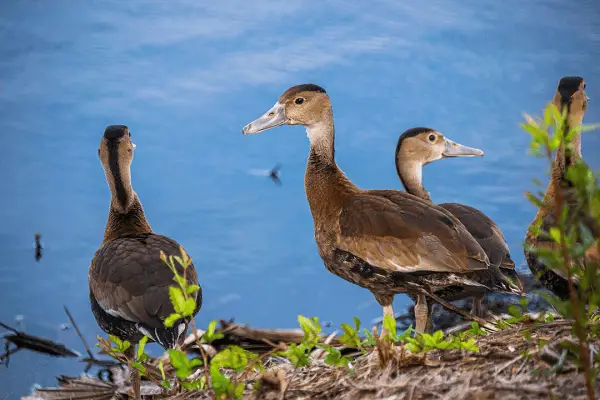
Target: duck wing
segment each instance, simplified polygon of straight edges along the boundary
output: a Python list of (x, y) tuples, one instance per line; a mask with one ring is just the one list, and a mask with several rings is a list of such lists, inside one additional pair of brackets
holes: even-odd
[(458, 220), (445, 210), (406, 193), (398, 191), (365, 191), (349, 198), (342, 207), (339, 218), (339, 234), (337, 247), (358, 257), (370, 264), (389, 271), (405, 273), (430, 272), (465, 273), (488, 269), (488, 258), (481, 247)]
[[(175, 285), (173, 272), (160, 258), (160, 250), (164, 251), (167, 255), (180, 255), (179, 243), (165, 236), (153, 234), (123, 236), (105, 244), (96, 252), (89, 273), (90, 291), (100, 308), (111, 316), (137, 324), (149, 330), (164, 329), (164, 319), (175, 311), (169, 297), (169, 286)], [(189, 265), (186, 272), (186, 278), (190, 284), (198, 284), (197, 276), (193, 265)], [(196, 293), (197, 313), (202, 303), (201, 290)], [(183, 269), (177, 262), (178, 273), (183, 274)]]

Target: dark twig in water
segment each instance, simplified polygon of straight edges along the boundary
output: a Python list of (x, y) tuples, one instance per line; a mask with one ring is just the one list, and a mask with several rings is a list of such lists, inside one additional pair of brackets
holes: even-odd
[(91, 352), (89, 347), (80, 331), (71, 314), (66, 306), (67, 305), (63, 305), (65, 311), (71, 323), (75, 329), (79, 337), (83, 344), (90, 359), (95, 359), (95, 358)]
[(96, 358), (91, 351), (88, 345), (66, 305), (63, 305), (64, 309), (71, 323), (75, 329), (86, 350), (88, 357), (82, 358), (79, 360), (87, 364), (84, 370), (85, 374), (89, 371), (92, 366), (97, 366), (101, 368), (100, 374), (103, 371), (109, 371), (109, 368), (121, 365), (121, 363), (117, 361), (113, 360), (101, 360)]
[[(21, 349), (21, 348), (52, 356), (63, 357), (79, 357), (80, 355), (76, 352), (59, 343), (43, 338), (28, 334), (10, 327), (0, 321), (0, 326), (14, 333), (4, 335), (3, 338), (6, 342), (5, 348), (8, 354), (2, 357), (7, 357), (17, 351), (13, 350), (8, 351), (8, 342), (14, 344), (17, 348)], [(1, 357), (0, 360), (4, 360)]]
[(38, 232), (36, 232), (35, 235), (36, 248), (35, 253), (35, 258), (38, 263), (42, 256), (42, 251), (43, 247), (41, 243), (41, 234)]

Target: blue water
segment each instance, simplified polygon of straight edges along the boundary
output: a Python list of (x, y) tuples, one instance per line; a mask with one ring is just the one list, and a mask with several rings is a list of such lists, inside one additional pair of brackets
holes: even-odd
[[(395, 1), (370, 2), (366, 5), (351, 5), (341, 1), (234, 1), (206, 7), (195, 2), (94, 2), (5, 0), (0, 3), (0, 176), (2, 191), (0, 198), (0, 321), (15, 325), (15, 315), (24, 315), (24, 330), (61, 341), (83, 353), (83, 348), (73, 330), (60, 331), (57, 326), (68, 321), (61, 307), (67, 305), (91, 344), (99, 330), (89, 309), (87, 279), (89, 262), (102, 239), (110, 196), (96, 152), (105, 125), (128, 124), (137, 147), (132, 168), (133, 181), (154, 231), (176, 238), (195, 260), (206, 302), (196, 321), (201, 326), (214, 319), (235, 317), (236, 321), (259, 327), (295, 327), (298, 313), (338, 324), (358, 315), (365, 324), (382, 313), (371, 294), (326, 272), (314, 245), (312, 220), (304, 194), (303, 180), (308, 144), (302, 127), (283, 127), (256, 136), (242, 137), (241, 127), (267, 110), (289, 85), (311, 82), (325, 86), (334, 104), (338, 164), (362, 188), (400, 188), (392, 158), (400, 132), (419, 124), (436, 128), (457, 142), (484, 149), (484, 158), (445, 160), (425, 167), (425, 184), (436, 202), (458, 201), (480, 208), (500, 225), (519, 265), (524, 264), (520, 244), (535, 211), (522, 196), (534, 177), (543, 178), (543, 162), (526, 155), (528, 136), (518, 128), (522, 112), (539, 113), (552, 96), (561, 75), (582, 75), (586, 80), (591, 100), (585, 122), (600, 122), (600, 69), (600, 7), (597, 0), (562, 2), (554, 0), (492, 2), (448, 0), (402, 5)], [(0, 399), (12, 399), (30, 392), (33, 384), (54, 385), (56, 374), (79, 375), (81, 364), (20, 351), (11, 360), (9, 368), (0, 367)], [(584, 155), (591, 166), (599, 169), (600, 132), (591, 132), (583, 137)], [(250, 170), (267, 169), (281, 161), (281, 188)], [(39, 230), (46, 249), (39, 264), (34, 260), (33, 234)], [(408, 305), (407, 297), (397, 296), (395, 306), (398, 312)]]

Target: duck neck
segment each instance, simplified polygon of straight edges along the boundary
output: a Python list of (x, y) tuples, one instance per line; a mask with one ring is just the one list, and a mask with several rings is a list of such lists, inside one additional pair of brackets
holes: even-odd
[(124, 235), (131, 235), (149, 233), (153, 233), (152, 229), (147, 220), (144, 213), (143, 208), (136, 193), (133, 191), (133, 199), (129, 207), (126, 212), (121, 212), (119, 208), (114, 206), (114, 200), (112, 201), (105, 229), (103, 242), (108, 242), (118, 238)]
[(333, 217), (337, 211), (336, 206), (350, 193), (358, 190), (339, 168), (335, 162), (334, 153), (334, 123), (331, 109), (329, 109), (325, 117), (319, 122), (305, 127), (310, 143), (310, 150), (305, 177), (305, 188), (307, 197), (315, 223), (324, 222)]
[(108, 168), (105, 168), (105, 172), (111, 193), (111, 198), (109, 214), (105, 230), (104, 241), (112, 240), (124, 234), (151, 233), (152, 230), (145, 217), (142, 206), (137, 195), (132, 188), (130, 168), (129, 165), (119, 165), (118, 146), (109, 146)]
[[(556, 154), (551, 173), (551, 178), (542, 201), (545, 204), (550, 204), (554, 202), (556, 192), (559, 187), (567, 187), (571, 186), (570, 182), (566, 179), (567, 168), (573, 166), (582, 157), (581, 152), (581, 132), (574, 134), (570, 148), (565, 148), (564, 144), (559, 147)], [(567, 113), (567, 123), (564, 129), (564, 133), (568, 132), (571, 128), (582, 124), (583, 115), (572, 115)], [(549, 213), (552, 207), (540, 207), (536, 216), (536, 220)]]
[(410, 160), (405, 160), (401, 158), (397, 158), (396, 163), (396, 167), (397, 173), (406, 191), (410, 194), (427, 201), (431, 201), (429, 193), (422, 185), (422, 172), (423, 166), (421, 162)]
[(335, 133), (332, 112), (330, 108), (326, 114), (326, 118), (324, 118), (319, 122), (306, 126), (307, 136), (310, 142), (310, 157), (322, 163), (331, 165), (335, 165), (334, 152), (335, 154)]
[[(581, 132), (578, 132), (573, 136), (570, 147), (566, 148), (563, 143), (559, 148), (556, 155), (554, 168), (557, 169), (562, 178), (566, 172), (566, 168), (574, 165), (582, 157), (581, 152)], [(582, 117), (574, 117), (568, 116), (566, 125), (563, 131), (566, 133), (574, 127), (581, 125), (582, 121)]]

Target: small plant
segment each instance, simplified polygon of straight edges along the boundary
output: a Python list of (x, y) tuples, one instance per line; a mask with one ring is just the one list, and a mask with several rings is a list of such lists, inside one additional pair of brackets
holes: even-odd
[(543, 228), (541, 220), (530, 228), (532, 234), (551, 240), (555, 244), (553, 248), (533, 248), (526, 245), (526, 251), (532, 252), (547, 266), (565, 277), (568, 283), (569, 299), (563, 301), (554, 296), (544, 296), (558, 312), (573, 320), (573, 331), (579, 341), (575, 353), (579, 355), (577, 361), (582, 367), (590, 400), (595, 397), (594, 380), (598, 372), (590, 358), (588, 341), (593, 334), (600, 331), (593, 316), (600, 306), (600, 276), (597, 262), (587, 262), (584, 269), (580, 267), (581, 261), (594, 245), (600, 254), (600, 245), (591, 233), (591, 229), (600, 229), (600, 190), (598, 184), (598, 177), (580, 158), (571, 164), (566, 162), (566, 154), (573, 152), (572, 140), (583, 132), (595, 129), (600, 125), (583, 125), (569, 126), (566, 107), (562, 112), (553, 104), (548, 104), (543, 113), (543, 118), (534, 119), (526, 114), (526, 122), (521, 124), (522, 128), (531, 135), (530, 152), (536, 156), (546, 158), (552, 171), (560, 163), (565, 170), (564, 179), (554, 180), (554, 195), (551, 202), (545, 202), (543, 193), (538, 194), (526, 193), (526, 197), (538, 208), (546, 208), (554, 218), (553, 226)]
[(355, 348), (362, 349), (362, 342), (359, 336), (360, 328), (360, 320), (356, 317), (354, 317), (354, 327), (344, 323), (341, 324), (341, 326), (343, 333), (339, 339), (339, 342), (349, 347), (353, 347)]
[[(216, 354), (211, 361), (210, 368), (211, 384), (217, 398), (226, 398), (228, 397), (239, 398), (243, 397), (244, 389), (244, 382), (236, 382), (224, 375), (220, 369), (230, 369), (239, 373), (245, 370), (251, 365), (251, 361), (257, 358), (257, 355), (250, 352), (238, 346), (227, 346), (226, 349)], [(255, 365), (256, 368), (263, 369), (262, 365)]]
[[(169, 286), (169, 297), (175, 311), (164, 320), (164, 325), (169, 328), (173, 326), (175, 322), (181, 319), (192, 317), (197, 305), (194, 298), (188, 297), (200, 289), (199, 285), (195, 284), (189, 284), (186, 278), (187, 268), (192, 264), (192, 260), (187, 254), (184, 249), (180, 245), (180, 252), (181, 256), (168, 256), (161, 250), (160, 255), (160, 259), (170, 268), (174, 275), (174, 280), (179, 286)], [(183, 275), (179, 274), (175, 265), (175, 260), (183, 269)]]
[[(443, 332), (439, 330), (432, 334), (420, 333), (413, 330), (411, 325), (406, 331), (399, 335), (397, 333), (395, 320), (389, 316), (385, 316), (383, 321), (384, 327), (388, 333), (386, 340), (395, 343), (401, 343), (409, 351), (413, 353), (421, 353), (433, 350), (465, 350), (475, 352), (479, 351), (474, 338), (468, 338), (463, 335), (450, 335), (444, 339)], [(481, 330), (478, 325), (472, 325), (472, 329), (476, 329)]]
[(288, 346), (288, 349), (280, 353), (280, 355), (286, 358), (294, 365), (300, 367), (306, 366), (310, 364), (310, 352), (314, 349), (318, 342), (320, 333), (322, 329), (317, 317), (310, 319), (299, 314), (298, 319), (299, 323), (304, 333), (303, 339), (300, 344), (295, 344), (293, 343)]

